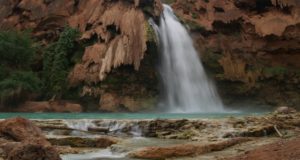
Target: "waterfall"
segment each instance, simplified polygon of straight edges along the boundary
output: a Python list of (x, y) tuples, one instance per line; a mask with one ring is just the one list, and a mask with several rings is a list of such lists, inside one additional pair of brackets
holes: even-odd
[(152, 21), (149, 21), (158, 35), (161, 51), (161, 62), (159, 69), (164, 89), (164, 98), (161, 105), (168, 108), (169, 112), (184, 113), (207, 112), (219, 112), (223, 111), (223, 106), (221, 101), (212, 82), (208, 78), (206, 74), (196, 50), (193, 44), (193, 42), (186, 28), (182, 25), (174, 14), (170, 6), (164, 4), (164, 10), (160, 19), (160, 26), (158, 26)]

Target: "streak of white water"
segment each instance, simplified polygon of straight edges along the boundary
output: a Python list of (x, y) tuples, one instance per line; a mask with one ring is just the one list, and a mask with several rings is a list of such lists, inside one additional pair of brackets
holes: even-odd
[(152, 23), (152, 25), (159, 37), (162, 51), (161, 59), (161, 63), (159, 70), (164, 88), (164, 99), (162, 103), (163, 106), (169, 106), (168, 111), (171, 112), (184, 113), (207, 112), (223, 112), (223, 105), (217, 93), (213, 83), (208, 78), (206, 74), (196, 50), (193, 45), (193, 42), (186, 29), (178, 20), (170, 6), (164, 4), (164, 10), (160, 20), (160, 25), (159, 27)]
[(80, 120), (65, 120), (66, 125), (70, 128), (75, 129), (77, 129), (83, 131), (88, 131), (88, 128), (91, 127), (95, 127), (95, 124), (91, 121), (93, 120), (86, 119), (82, 119)]
[(84, 154), (74, 154), (62, 155), (62, 160), (88, 160), (103, 159), (121, 159), (125, 158), (125, 157), (127, 153), (114, 153), (109, 149), (105, 149), (97, 152), (93, 152)]
[(64, 120), (65, 124), (70, 128), (78, 130), (79, 131), (73, 131), (72, 134), (78, 136), (82, 134), (80, 131), (88, 131), (90, 127), (91, 128), (97, 129), (98, 128), (106, 128), (109, 130), (109, 134), (117, 135), (126, 134), (131, 135), (135, 137), (141, 137), (142, 135), (142, 130), (137, 122), (137, 121), (116, 120), (108, 120), (96, 121), (88, 119), (82, 119), (80, 120)]

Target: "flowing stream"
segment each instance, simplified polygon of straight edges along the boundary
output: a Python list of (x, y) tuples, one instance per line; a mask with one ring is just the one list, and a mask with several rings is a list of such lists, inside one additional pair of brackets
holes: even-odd
[(169, 112), (185, 113), (222, 112), (223, 110), (223, 105), (217, 93), (213, 83), (208, 78), (206, 74), (190, 36), (185, 27), (182, 25), (174, 14), (170, 6), (164, 4), (164, 10), (160, 20), (160, 26), (156, 26), (156, 23), (150, 22), (158, 35), (162, 52), (159, 70), (164, 88), (162, 106), (169, 106)]

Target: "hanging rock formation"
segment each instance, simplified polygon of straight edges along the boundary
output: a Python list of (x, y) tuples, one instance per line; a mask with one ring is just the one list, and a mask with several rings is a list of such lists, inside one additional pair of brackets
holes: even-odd
[[(74, 85), (83, 81), (90, 83), (96, 83), (105, 79), (107, 73), (108, 73), (114, 68), (116, 68), (122, 65), (133, 65), (135, 70), (138, 70), (141, 62), (147, 49), (147, 22), (143, 12), (133, 6), (122, 1), (112, 4), (105, 5), (103, 1), (97, 1), (99, 4), (95, 4), (90, 1), (83, 1), (80, 5), (79, 12), (70, 18), (69, 23), (74, 27), (78, 26), (83, 33), (82, 38), (83, 40), (90, 39), (94, 36), (96, 37), (96, 42), (94, 45), (87, 47), (82, 60), (82, 64), (76, 65), (74, 70), (70, 75), (71, 84)], [(138, 6), (143, 2), (136, 1), (134, 5)], [(78, 78), (77, 75), (81, 75)]]
[(134, 2), (128, 1), (93, 0), (89, 1), (81, 0), (77, 1), (73, 0), (58, 0), (46, 1), (40, 0), (36, 1), (28, 0), (10, 0), (8, 1), (0, 1), (1, 8), (0, 17), (3, 21), (0, 24), (1, 29), (17, 28), (22, 30), (27, 29), (34, 29), (34, 35), (46, 42), (57, 37), (61, 29), (67, 24), (74, 28), (78, 28), (82, 33), (81, 40), (92, 40), (94, 44), (86, 48), (81, 64), (76, 65), (73, 71), (70, 75), (70, 80), (72, 86), (84, 81), (89, 83), (102, 81), (111, 70), (122, 65), (133, 65), (137, 71), (147, 49), (147, 20), (143, 12), (143, 7), (153, 9), (149, 12), (154, 16), (159, 16), (162, 9), (160, 1), (156, 0), (135, 0)]
[[(300, 46), (300, 1), (296, 0), (226, 0), (222, 1), (216, 0), (193, 0), (189, 1), (183, 0), (177, 0), (172, 6), (179, 17), (189, 26), (199, 50), (202, 54), (202, 59), (206, 65), (215, 75), (221, 94), (228, 98), (236, 96), (247, 99), (256, 99), (258, 103), (263, 104), (279, 105), (283, 104), (298, 107), (300, 103), (300, 95), (299, 88), (300, 78), (299, 74)], [(231, 102), (237, 99), (230, 99)]]

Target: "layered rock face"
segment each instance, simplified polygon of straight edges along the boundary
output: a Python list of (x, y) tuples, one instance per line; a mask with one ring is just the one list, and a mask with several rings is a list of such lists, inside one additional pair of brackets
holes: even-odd
[(180, 18), (189, 25), (193, 36), (198, 47), (202, 54), (202, 59), (208, 68), (214, 73), (217, 80), (221, 94), (226, 98), (235, 97), (230, 99), (236, 102), (236, 97), (256, 99), (259, 103), (275, 105), (283, 104), (294, 106), (299, 106), (300, 102), (300, 94), (299, 90), (300, 84), (299, 66), (300, 54), (300, 2), (297, 0), (226, 0), (222, 1), (216, 0), (192, 0), (188, 1), (184, 0), (177, 0), (173, 7)]
[(42, 112), (47, 112), (66, 113), (77, 113), (82, 112), (83, 108), (81, 105), (68, 102), (60, 101), (48, 101), (40, 102), (28, 101), (24, 103), (17, 108), (8, 109), (7, 111), (10, 112), (28, 112), (32, 113), (37, 112), (41, 113)]
[[(0, 29), (8, 29), (15, 28), (21, 30), (32, 29), (35, 37), (46, 45), (50, 42), (56, 40), (63, 28), (68, 25), (74, 28), (78, 28), (82, 35), (79, 41), (87, 45), (81, 61), (75, 65), (68, 78), (70, 87), (79, 88), (82, 96), (91, 96), (99, 98), (102, 94), (115, 94), (121, 97), (129, 91), (130, 101), (136, 101), (135, 98), (138, 93), (134, 93), (128, 90), (128, 88), (137, 92), (146, 92), (150, 94), (140, 96), (155, 97), (152, 93), (153, 87), (148, 92), (145, 88), (147, 81), (156, 81), (154, 64), (147, 64), (152, 62), (153, 53), (150, 55), (151, 46), (149, 44), (151, 40), (149, 39), (151, 30), (147, 20), (150, 16), (154, 18), (159, 16), (162, 10), (162, 3), (158, 0), (131, 0), (127, 1), (119, 0), (115, 1), (109, 0), (52, 0), (48, 1), (42, 0), (12, 0), (4, 1), (0, 1), (0, 20)], [(115, 85), (108, 80), (104, 82), (106, 79), (117, 79), (121, 81), (124, 79), (138, 79), (130, 81), (131, 84), (121, 83), (117, 94), (113, 87)], [(112, 72), (117, 68), (123, 71), (116, 71), (119, 76), (115, 78)], [(140, 69), (143, 77), (136, 77)], [(117, 106), (110, 107), (115, 108), (119, 107), (120, 103), (116, 103)], [(110, 72), (112, 76), (107, 78)], [(126, 90), (126, 93), (121, 91)]]

